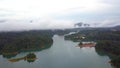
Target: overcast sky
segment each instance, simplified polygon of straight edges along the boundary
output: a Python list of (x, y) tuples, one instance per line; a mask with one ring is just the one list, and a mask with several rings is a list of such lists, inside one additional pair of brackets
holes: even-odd
[(91, 24), (93, 26), (103, 26), (107, 27), (109, 26), (120, 25), (120, 0), (0, 0), (0, 31), (4, 31), (19, 30), (39, 29), (55, 29), (55, 28), (59, 29), (68, 28), (73, 28), (75, 23), (82, 22)]

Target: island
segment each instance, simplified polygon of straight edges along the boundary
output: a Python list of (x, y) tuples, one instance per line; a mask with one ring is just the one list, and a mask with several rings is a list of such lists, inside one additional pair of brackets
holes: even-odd
[(16, 62), (21, 61), (19, 60), (24, 60), (30, 63), (30, 62), (34, 62), (37, 58), (35, 54), (34, 53), (30, 53), (28, 54), (24, 57), (12, 59), (8, 60), (13, 63)]

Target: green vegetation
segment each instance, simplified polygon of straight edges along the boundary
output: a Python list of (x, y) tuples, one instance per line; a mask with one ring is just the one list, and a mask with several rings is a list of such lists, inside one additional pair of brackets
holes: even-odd
[(102, 29), (93, 29), (91, 30), (82, 30), (79, 32), (78, 33), (66, 36), (65, 37), (66, 40), (80, 41), (78, 42), (83, 41), (92, 41), (90, 40), (97, 42), (96, 47), (95, 45), (96, 52), (102, 56), (107, 55), (111, 58), (111, 61), (112, 65), (113, 65), (118, 68), (120, 68), (120, 30), (108, 29), (100, 30)]
[(27, 54), (26, 58), (29, 59), (36, 58), (36, 55), (34, 53), (30, 53), (28, 54)]
[(27, 62), (30, 62), (28, 63), (33, 62), (37, 59), (35, 54), (33, 53), (29, 53), (30, 54), (27, 54), (26, 58)]
[[(120, 32), (120, 31), (115, 31), (107, 30), (103, 31), (105, 30), (101, 31), (103, 30), (97, 30), (93, 29), (95, 30), (83, 30), (75, 34), (70, 35), (66, 36), (65, 37), (66, 40), (81, 41), (88, 41), (93, 40), (91, 41), (105, 40), (114, 40), (112, 41), (116, 40), (120, 40), (120, 34), (119, 36)], [(83, 37), (84, 37), (84, 38), (83, 39)]]
[(28, 54), (24, 57), (17, 58), (8, 60), (13, 63), (13, 62), (17, 62), (21, 60), (24, 60), (28, 62), (33, 62), (37, 59), (35, 54), (34, 53), (30, 53)]
[[(21, 52), (30, 51), (42, 50), (47, 48), (51, 47), (51, 46), (53, 42), (52, 38), (53, 34), (49, 31), (38, 31), (40, 32), (34, 31), (29, 31), (27, 32), (6, 32), (0, 33), (0, 52), (4, 57), (9, 58), (10, 58), (14, 56)], [(7, 57), (10, 56), (11, 56), (11, 57)]]
[(38, 51), (38, 50), (40, 51), (44, 49), (50, 48), (53, 42), (52, 38), (54, 34), (63, 35), (70, 32), (69, 30), (30, 30), (32, 31), (28, 31), (14, 32), (0, 32), (0, 54), (4, 55), (3, 56), (3, 57), (10, 58), (16, 56), (18, 53), (28, 51)]
[(118, 68), (120, 67), (120, 56), (116, 56), (116, 58), (113, 58), (111, 61), (113, 66), (116, 66)]
[(116, 66), (118, 68), (120, 67), (120, 56), (119, 58), (120, 54), (120, 41), (104, 40), (103, 41), (99, 41), (97, 44), (97, 46), (95, 46), (96, 50), (96, 51), (100, 51), (103, 52), (108, 55), (111, 59), (111, 61), (112, 65)]
[[(51, 46), (53, 42), (52, 38), (54, 34), (63, 35), (72, 31), (73, 32), (75, 32), (80, 31), (77, 33), (65, 36), (65, 38), (66, 40), (79, 41), (79, 42), (84, 41), (93, 41), (97, 42), (96, 46), (95, 47), (97, 53), (102, 56), (107, 55), (111, 58), (111, 61), (112, 65), (117, 66), (115, 67), (120, 68), (120, 31), (118, 27), (116, 28), (97, 28), (81, 29), (82, 30), (78, 29), (74, 29), (58, 30), (38, 30), (18, 32), (1, 32), (0, 35), (0, 54), (4, 55), (3, 56), (3, 57), (10, 58), (17, 55), (18, 53), (26, 51), (30, 51), (41, 50), (51, 47)], [(29, 54), (25, 57), (23, 57), (25, 58), (28, 57), (29, 59), (37, 56), (34, 56), (36, 55), (29, 53), (31, 54)], [(33, 62), (34, 60), (30, 59), (32, 60), (26, 60), (29, 62)], [(20, 60), (24, 58), (17, 58), (19, 59), (15, 60), (15, 61)]]

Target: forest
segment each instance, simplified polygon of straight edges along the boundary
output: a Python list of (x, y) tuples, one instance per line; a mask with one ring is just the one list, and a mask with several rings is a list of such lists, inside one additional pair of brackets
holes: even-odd
[(52, 32), (48, 30), (42, 30), (44, 31), (40, 30), (42, 31), (29, 31), (15, 32), (1, 32), (0, 35), (0, 54), (4, 55), (2, 56), (8, 58), (15, 56), (19, 53), (21, 52), (32, 51), (36, 51), (46, 49), (50, 47), (51, 47), (51, 46), (53, 42), (52, 38), (53, 36)]
[(93, 29), (91, 30), (82, 30), (77, 33), (65, 36), (66, 41), (67, 40), (71, 40), (75, 42), (88, 41), (93, 41), (97, 42), (96, 47), (95, 45), (96, 52), (99, 52), (97, 53), (101, 55), (105, 54), (103, 55), (108, 55), (111, 59), (110, 63), (114, 66), (118, 68), (120, 68), (120, 30), (108, 29), (100, 30), (102, 29)]
[(10, 58), (15, 56), (19, 53), (21, 52), (34, 51), (40, 51), (45, 49), (50, 48), (53, 43), (53, 38), (52, 40), (53, 35), (57, 34), (59, 35), (63, 35), (70, 32), (70, 31), (56, 29), (54, 30), (38, 30), (22, 31), (16, 31), (4, 32), (0, 32), (0, 54), (4, 56), (2, 57)]
[[(15, 56), (19, 53), (29, 51), (40, 51), (44, 49), (50, 48), (51, 47), (53, 43), (53, 38), (52, 40), (53, 35), (58, 34), (58, 35), (65, 35), (65, 36), (65, 40), (71, 40), (75, 42), (88, 41), (93, 41), (97, 43), (95, 47), (96, 52), (100, 55), (105, 56), (103, 55), (108, 55), (111, 59), (110, 63), (114, 66), (117, 66), (115, 67), (120, 68), (120, 31), (118, 26), (116, 30), (116, 28), (84, 28), (80, 29), (80, 28), (73, 29), (57, 30), (39, 30), (23, 31), (7, 32), (0, 32), (0, 55), (3, 55), (3, 57), (8, 58), (14, 57)], [(64, 34), (67, 34), (71, 32), (76, 32), (76, 33), (68, 35), (66, 35)]]

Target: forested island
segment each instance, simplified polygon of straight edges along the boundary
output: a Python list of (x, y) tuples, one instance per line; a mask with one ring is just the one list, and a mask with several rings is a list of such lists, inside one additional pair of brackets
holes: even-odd
[(30, 53), (26, 55), (26, 56), (18, 58), (8, 60), (13, 63), (15, 62), (19, 62), (18, 61), (22, 60), (26, 61), (30, 63), (30, 62), (34, 62), (37, 58), (35, 54), (34, 53)]
[(95, 47), (97, 53), (101, 55), (108, 55), (111, 59), (112, 60), (108, 62), (110, 63), (114, 66), (118, 68), (120, 68), (120, 31), (118, 25), (117, 27), (111, 28), (101, 28), (87, 29), (81, 30), (77, 33), (65, 36), (66, 41), (67, 40), (71, 40), (75, 42), (78, 41), (76, 42), (89, 41), (95, 41), (97, 43)]

